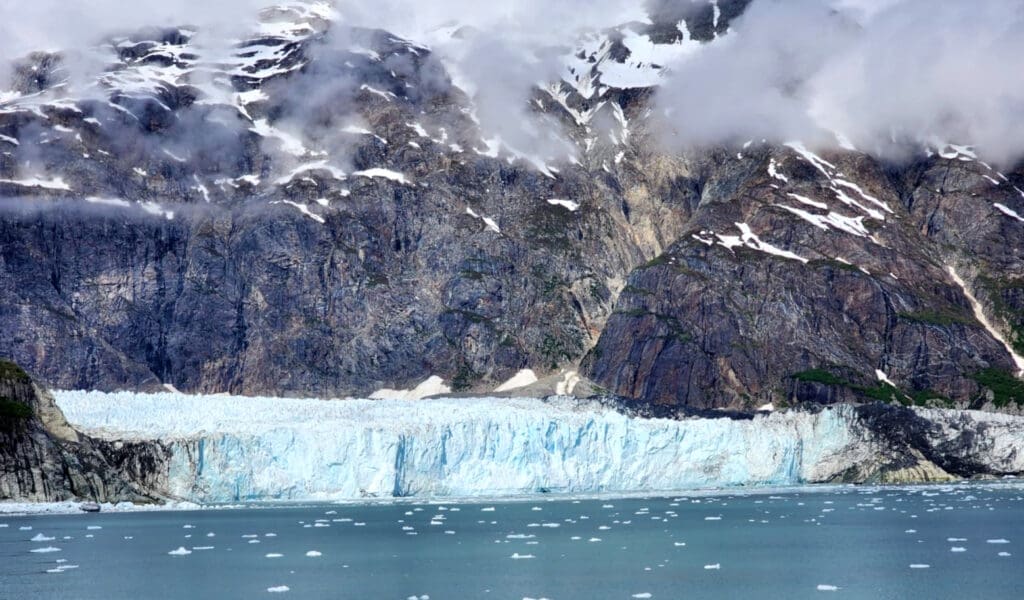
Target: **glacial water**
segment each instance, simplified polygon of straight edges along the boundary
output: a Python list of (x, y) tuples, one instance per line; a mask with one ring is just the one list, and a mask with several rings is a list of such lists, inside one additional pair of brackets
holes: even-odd
[(546, 598), (551, 600), (749, 598), (1020, 598), (1024, 589), (1024, 485), (1018, 482), (899, 488), (809, 488), (726, 495), (693, 494), (661, 498), (577, 499), (540, 496), (515, 502), (401, 502), (368, 505), (336, 504), (257, 506), (217, 510), (26, 516), (0, 515), (0, 597), (14, 599), (219, 599), (277, 597), (347, 599), (441, 600)]

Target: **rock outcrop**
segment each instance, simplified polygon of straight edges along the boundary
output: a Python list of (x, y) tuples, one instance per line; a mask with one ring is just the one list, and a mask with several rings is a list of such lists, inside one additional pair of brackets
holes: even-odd
[(161, 478), (165, 477), (167, 455), (159, 444), (144, 442), (104, 442), (76, 432), (67, 422), (50, 393), (38, 387), (26, 372), (13, 363), (0, 360), (0, 500), (41, 501), (88, 500), (98, 502), (152, 502), (162, 499), (151, 491), (162, 487)]

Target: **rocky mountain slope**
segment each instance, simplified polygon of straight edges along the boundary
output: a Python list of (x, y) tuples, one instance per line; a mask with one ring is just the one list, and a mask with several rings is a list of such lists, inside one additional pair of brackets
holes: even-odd
[(157, 444), (142, 442), (104, 442), (79, 433), (68, 424), (50, 393), (40, 389), (20, 367), (7, 361), (0, 361), (0, 500), (41, 501), (58, 501), (81, 499), (102, 502), (134, 501), (150, 502), (159, 498), (151, 491), (164, 485), (159, 480), (166, 475), (166, 460), (169, 455)]
[[(196, 32), (187, 26), (110, 36), (101, 49), (107, 66), (83, 85), (60, 54), (35, 54), (20, 61), (14, 89), (0, 93), (0, 324), (0, 355), (14, 358), (57, 389), (149, 389), (287, 395), (363, 395), (381, 388), (409, 388), (434, 375), (456, 390), (488, 390), (524, 367), (545, 375), (573, 368), (609, 392), (646, 403), (731, 408), (876, 399), (909, 403), (1006, 408), (1024, 401), (1024, 191), (1024, 169), (996, 171), (963, 145), (936, 144), (908, 163), (893, 165), (851, 148), (816, 154), (797, 142), (778, 146), (751, 140), (738, 146), (672, 153), (659, 144), (650, 102), (665, 60), (719, 42), (748, 1), (718, 0), (679, 13), (667, 8), (650, 19), (586, 35), (566, 51), (559, 79), (536, 87), (528, 104), (534, 118), (495, 137), (451, 66), (420, 41), (351, 26), (324, 2), (266, 10), (250, 37), (220, 51), (194, 43)], [(470, 42), (474, 32), (453, 28), (434, 32), (448, 43)]]

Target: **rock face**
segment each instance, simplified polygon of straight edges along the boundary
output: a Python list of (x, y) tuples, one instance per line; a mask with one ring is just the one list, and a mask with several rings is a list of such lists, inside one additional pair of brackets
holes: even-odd
[(657, 141), (649, 108), (660, 70), (641, 50), (652, 43), (662, 55), (716, 42), (748, 2), (723, 0), (677, 13), (667, 2), (650, 24), (616, 27), (581, 40), (559, 80), (536, 90), (529, 103), (534, 118), (561, 137), (488, 138), (474, 104), (451, 80), (444, 60), (414, 42), (338, 23), (322, 6), (305, 4), (264, 13), (260, 33), (238, 44), (228, 59), (207, 60), (187, 28), (142, 32), (108, 42), (109, 67), (96, 76), (106, 95), (67, 96), (58, 54), (28, 56), (11, 98), (0, 105), (0, 353), (22, 363), (50, 386), (65, 389), (153, 389), (283, 395), (364, 395), (381, 388), (408, 388), (436, 374), (457, 391), (488, 390), (525, 367), (544, 377), (572, 367), (612, 394), (658, 405), (750, 409), (768, 403), (830, 403), (871, 399), (921, 404), (1007, 408), (1024, 400), (1013, 352), (1024, 352), (1024, 171), (997, 172), (957, 145), (933, 148), (907, 164), (890, 165), (851, 149), (817, 156), (799, 144), (669, 153)]
[(100, 502), (117, 502), (121, 501), (152, 502), (159, 498), (148, 490), (162, 488), (160, 480), (165, 469), (166, 454), (159, 444), (106, 442), (77, 433), (67, 422), (50, 393), (40, 389), (20, 367), (7, 361), (0, 361), (0, 500), (39, 501), (90, 500)]

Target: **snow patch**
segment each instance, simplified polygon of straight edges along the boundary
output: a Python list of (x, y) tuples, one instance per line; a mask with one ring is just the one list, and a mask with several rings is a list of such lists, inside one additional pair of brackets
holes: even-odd
[(531, 369), (523, 369), (518, 372), (512, 377), (494, 389), (495, 392), (502, 392), (527, 386), (539, 381), (536, 375)]
[(994, 203), (994, 207), (1004, 214), (1019, 221), (1024, 222), (1024, 217), (1023, 217), (1015, 211), (1004, 205), (1000, 203)]
[(561, 206), (565, 208), (571, 212), (575, 212), (580, 206), (577, 202), (561, 199), (548, 199), (547, 203), (552, 205)]
[(384, 168), (372, 168), (364, 170), (357, 171), (352, 175), (357, 176), (371, 178), (383, 178), (403, 184), (411, 185), (410, 181), (404, 174)]
[(993, 326), (985, 314), (981, 305), (952, 266), (948, 266), (948, 270), (954, 282), (961, 288), (971, 305), (976, 318), (994, 338), (1002, 344), (1010, 355), (1018, 370), (1018, 377), (1024, 377), (1024, 357), (1017, 353), (1002, 333)]
[(370, 399), (413, 400), (418, 400), (430, 396), (446, 394), (451, 392), (451, 388), (444, 384), (444, 380), (437, 376), (431, 376), (410, 390), (397, 390), (385, 388), (379, 390), (370, 395)]

